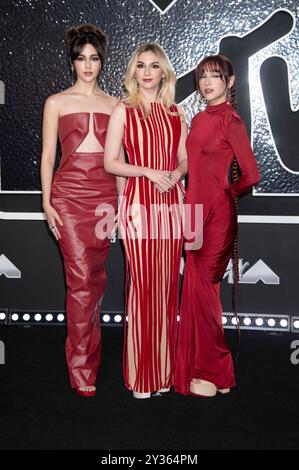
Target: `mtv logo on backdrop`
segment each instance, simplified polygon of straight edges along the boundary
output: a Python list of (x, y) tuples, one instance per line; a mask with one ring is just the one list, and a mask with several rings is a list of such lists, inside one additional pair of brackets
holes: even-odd
[[(243, 259), (239, 259), (239, 284), (256, 284), (260, 281), (268, 285), (280, 285), (280, 278), (263, 260), (259, 259), (251, 268), (247, 269), (249, 266), (249, 262), (243, 262)], [(233, 263), (231, 259), (228, 265), (227, 269), (225, 273), (224, 278), (228, 277), (228, 283), (233, 284)]]
[(2, 274), (3, 275), (8, 278), (21, 278), (21, 271), (6, 257), (3, 253), (0, 257), (0, 278)]

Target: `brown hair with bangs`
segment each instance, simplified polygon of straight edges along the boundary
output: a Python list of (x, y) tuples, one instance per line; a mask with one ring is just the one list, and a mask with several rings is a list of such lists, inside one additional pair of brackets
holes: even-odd
[(219, 72), (221, 79), (226, 85), (228, 94), (228, 98), (231, 105), (236, 109), (236, 90), (235, 81), (231, 88), (228, 88), (229, 80), (234, 74), (232, 63), (230, 61), (226, 56), (220, 54), (218, 55), (214, 55), (208, 56), (201, 60), (199, 64), (197, 65), (195, 73), (196, 75), (196, 84), (199, 91), (199, 80), (202, 75), (207, 71), (212, 72)]

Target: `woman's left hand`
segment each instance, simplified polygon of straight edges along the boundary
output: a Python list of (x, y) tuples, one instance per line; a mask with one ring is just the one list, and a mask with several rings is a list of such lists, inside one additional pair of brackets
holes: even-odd
[(175, 170), (171, 172), (170, 171), (171, 175), (170, 180), (172, 184), (172, 187), (174, 187), (179, 181), (181, 177), (182, 176), (180, 171), (176, 170)]
[[(170, 184), (171, 182), (171, 187), (170, 189), (174, 188), (175, 186), (179, 181), (181, 177), (181, 172), (177, 170), (173, 170), (175, 171), (170, 171), (168, 172), (169, 178)], [(160, 186), (156, 183), (154, 185), (157, 190), (161, 193), (167, 192), (170, 190), (165, 190)]]

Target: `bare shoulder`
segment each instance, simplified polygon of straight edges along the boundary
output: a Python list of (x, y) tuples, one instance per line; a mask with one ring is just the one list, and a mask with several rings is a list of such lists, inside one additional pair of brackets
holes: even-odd
[(120, 100), (117, 100), (114, 105), (114, 107), (112, 113), (114, 116), (118, 116), (120, 119), (121, 117), (124, 118), (125, 116), (126, 110), (126, 106), (124, 102)]
[(59, 113), (62, 105), (61, 104), (60, 93), (49, 96), (46, 100), (44, 106), (44, 114), (43, 112), (44, 120), (49, 120), (50, 118), (50, 121), (54, 122), (54, 120), (58, 119)]
[(59, 113), (60, 111), (64, 106), (68, 98), (64, 92), (60, 92), (49, 96), (46, 100), (45, 103), (45, 109), (55, 112), (55, 111)]
[(60, 102), (61, 98), (60, 97), (61, 93), (59, 93), (51, 95), (46, 99), (45, 104), (46, 105), (53, 108), (58, 106)]

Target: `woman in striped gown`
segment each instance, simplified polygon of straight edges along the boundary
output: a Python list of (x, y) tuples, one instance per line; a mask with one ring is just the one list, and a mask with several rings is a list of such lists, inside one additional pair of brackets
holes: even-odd
[[(169, 390), (173, 382), (175, 347), (177, 328), (179, 271), (182, 247), (182, 222), (183, 188), (180, 180), (187, 172), (187, 159), (185, 147), (187, 128), (183, 111), (173, 103), (176, 79), (170, 63), (163, 49), (157, 43), (147, 43), (140, 46), (134, 53), (127, 67), (125, 85), (128, 93), (126, 99), (115, 107), (110, 119), (106, 140), (104, 162), (106, 171), (121, 176), (128, 177), (121, 204), (119, 219), (119, 233), (124, 243), (127, 266), (127, 282), (126, 313), (128, 320), (125, 330), (124, 365), (124, 377), (127, 388), (133, 391), (134, 398), (149, 398), (152, 392), (164, 392)], [(122, 142), (127, 153), (128, 163), (119, 162), (118, 156)]]

